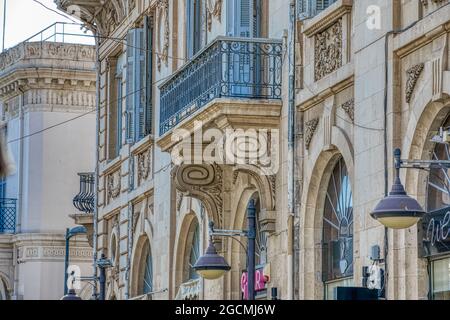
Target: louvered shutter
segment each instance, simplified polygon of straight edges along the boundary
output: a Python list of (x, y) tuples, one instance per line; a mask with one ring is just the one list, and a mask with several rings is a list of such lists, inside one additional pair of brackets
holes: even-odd
[(146, 71), (145, 74), (146, 87), (145, 94), (146, 92), (145, 116), (145, 126), (144, 135), (152, 134), (152, 115), (153, 111), (152, 102), (152, 93), (153, 69), (152, 52), (151, 50), (153, 46), (153, 28), (149, 18), (147, 17), (145, 20), (144, 36), (146, 40), (146, 46), (147, 52), (145, 52), (146, 61), (145, 66)]
[(314, 12), (313, 14), (315, 15), (326, 9), (328, 7), (337, 0), (314, 0), (315, 3), (313, 7)]
[(194, 43), (193, 39), (195, 22), (194, 17), (195, 8), (194, 5), (195, 5), (194, 0), (187, 0), (186, 3), (186, 34), (187, 52), (188, 58), (191, 58), (194, 54)]
[(127, 143), (131, 143), (134, 142), (135, 132), (134, 133), (135, 123), (135, 94), (136, 90), (135, 75), (135, 64), (136, 66), (135, 57), (135, 29), (130, 29), (127, 35), (127, 58), (126, 93), (127, 94), (126, 101), (126, 133)]
[(297, 18), (301, 20), (309, 18), (309, 14), (308, 9), (310, 7), (307, 3), (312, 1), (310, 0), (297, 0)]
[(251, 27), (252, 17), (252, 6), (253, 0), (237, 0), (237, 2), (234, 13), (237, 18), (235, 21), (236, 25), (235, 28), (236, 32), (235, 36), (242, 37), (251, 37), (252, 33)]
[(135, 96), (136, 100), (135, 104), (136, 124), (135, 130), (136, 134), (136, 140), (142, 139), (145, 135), (145, 118), (146, 96), (146, 91), (147, 77), (145, 65), (146, 65), (146, 45), (144, 37), (144, 29), (136, 29), (136, 39), (137, 47), (135, 53), (137, 63), (136, 68), (136, 90), (138, 90)]

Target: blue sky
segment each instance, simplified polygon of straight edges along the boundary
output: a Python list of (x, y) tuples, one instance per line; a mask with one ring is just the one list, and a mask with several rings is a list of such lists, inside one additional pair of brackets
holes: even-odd
[[(6, 0), (7, 4), (6, 17), (6, 26), (5, 47), (6, 49), (12, 47), (56, 22), (71, 22), (69, 19), (48, 10), (39, 4), (32, 0)], [(3, 28), (3, 0), (0, 0), (0, 22), (0, 44), (2, 40)], [(48, 7), (56, 10), (56, 5), (53, 0), (38, 0)]]

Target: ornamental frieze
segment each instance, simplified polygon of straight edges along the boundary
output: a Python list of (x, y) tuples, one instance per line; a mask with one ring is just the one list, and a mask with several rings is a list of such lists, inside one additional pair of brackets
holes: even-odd
[(314, 44), (315, 48), (314, 53), (315, 58), (314, 67), (314, 76), (316, 82), (325, 76), (335, 71), (342, 66), (343, 55), (342, 50), (343, 45), (342, 42), (342, 18), (336, 21), (331, 27), (315, 35)]
[(158, 25), (157, 40), (158, 48), (158, 52), (156, 52), (157, 59), (157, 63), (158, 71), (162, 70), (161, 69), (162, 64), (163, 62), (167, 68), (168, 64), (168, 57), (169, 49), (170, 33), (169, 10), (169, 0), (162, 0), (158, 2), (157, 7)]

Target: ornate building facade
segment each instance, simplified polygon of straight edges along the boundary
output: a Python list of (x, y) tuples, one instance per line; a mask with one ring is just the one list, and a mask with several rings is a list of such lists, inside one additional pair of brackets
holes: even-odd
[[(43, 42), (40, 37), (37, 41), (26, 41), (0, 54), (0, 96), (2, 116), (2, 128), (8, 149), (15, 166), (10, 175), (1, 181), (0, 210), (0, 300), (5, 299), (60, 299), (64, 293), (65, 229), (75, 225), (68, 215), (76, 212), (71, 201), (79, 189), (79, 172), (92, 171), (94, 167), (95, 141), (95, 103), (96, 99), (95, 50), (93, 46), (48, 40)], [(78, 265), (83, 273), (92, 272), (92, 261), (93, 251), (86, 238), (80, 236), (71, 240), (70, 254), (71, 264)], [(79, 293), (84, 297), (90, 297), (91, 291), (89, 286)], [(66, 122), (65, 126), (55, 125)]]
[[(192, 266), (208, 244), (208, 223), (212, 221), (218, 229), (242, 230), (246, 228), (245, 213), (250, 198), (256, 201), (258, 218), (257, 263), (264, 279), (258, 288), (258, 298), (270, 298), (270, 289), (276, 287), (281, 299), (332, 299), (337, 286), (362, 286), (364, 267), (375, 265), (385, 270), (381, 288), (388, 299), (407, 299), (448, 298), (449, 289), (446, 250), (437, 244), (429, 227), (420, 225), (404, 231), (385, 230), (370, 214), (376, 204), (389, 190), (393, 175), (392, 150), (399, 146), (407, 159), (428, 159), (448, 156), (446, 146), (429, 140), (448, 126), (450, 82), (448, 69), (450, 1), (382, 0), (293, 1), (241, 0), (126, 0), (95, 1), (57, 0), (60, 9), (79, 18), (97, 34), (99, 52), (97, 211), (87, 224), (93, 227), (97, 254), (105, 253), (114, 265), (108, 271), (107, 298), (113, 299), (239, 299), (244, 295), (246, 261), (244, 248), (232, 239), (214, 237), (215, 246), (230, 264), (232, 270), (219, 280), (209, 281), (198, 278)], [(448, 207), (448, 177), (446, 169), (433, 174), (409, 168), (401, 173), (407, 190), (431, 213)], [(446, 217), (440, 219), (440, 243), (446, 243)], [(249, 148), (265, 154), (267, 159), (250, 159)], [(248, 133), (244, 142), (235, 137), (236, 129)]]

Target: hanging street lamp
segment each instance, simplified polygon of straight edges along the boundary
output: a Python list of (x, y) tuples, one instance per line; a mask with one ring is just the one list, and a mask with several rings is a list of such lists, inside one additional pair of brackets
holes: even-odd
[(247, 216), (248, 230), (214, 230), (214, 224), (211, 220), (210, 225), (210, 234), (209, 245), (205, 254), (198, 259), (194, 266), (194, 270), (202, 277), (209, 280), (218, 279), (231, 269), (231, 268), (224, 258), (218, 254), (212, 240), (212, 236), (232, 237), (230, 238), (239, 241), (234, 236), (246, 237), (248, 245), (246, 250), (247, 254), (248, 282), (248, 300), (255, 300), (255, 253), (256, 223), (256, 214), (255, 199), (250, 199), (247, 209)]

